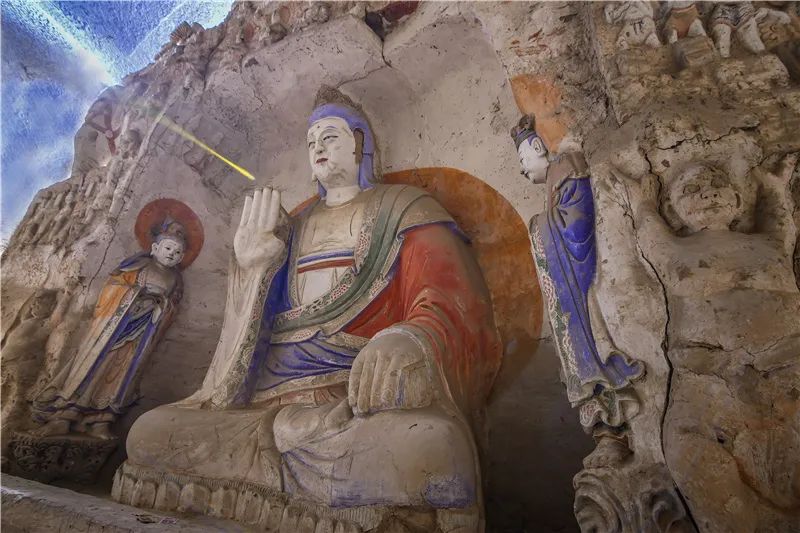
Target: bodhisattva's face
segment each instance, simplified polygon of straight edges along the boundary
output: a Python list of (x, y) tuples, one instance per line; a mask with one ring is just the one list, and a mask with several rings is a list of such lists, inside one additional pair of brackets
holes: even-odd
[(741, 194), (736, 190), (728, 176), (720, 170), (707, 165), (696, 165), (685, 170), (672, 184), (669, 190), (669, 197), (676, 214), (692, 233), (706, 229), (721, 230), (729, 230), (732, 223), (745, 212), (747, 208), (744, 204)]
[(169, 268), (177, 266), (182, 260), (184, 256), (184, 244), (180, 241), (168, 238), (165, 238), (152, 244), (151, 251), (152, 257), (161, 265)]
[(307, 137), (309, 158), (311, 164), (313, 177), (317, 179), (325, 189), (358, 185), (358, 164), (355, 157), (356, 141), (353, 133), (343, 119), (336, 117), (327, 117), (314, 122), (309, 129)]
[(518, 152), (522, 174), (535, 183), (544, 183), (546, 180), (546, 175), (549, 164), (547, 157), (547, 150), (539, 137), (534, 136), (522, 141), (518, 149)]

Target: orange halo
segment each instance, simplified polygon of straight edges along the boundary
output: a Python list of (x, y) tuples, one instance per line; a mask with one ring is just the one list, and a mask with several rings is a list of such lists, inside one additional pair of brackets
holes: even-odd
[(142, 208), (137, 217), (134, 230), (138, 242), (144, 250), (149, 251), (154, 239), (157, 235), (157, 230), (168, 216), (183, 226), (186, 232), (186, 248), (184, 257), (178, 268), (185, 270), (198, 256), (204, 243), (204, 229), (198, 216), (185, 203), (169, 198), (164, 198), (151, 201)]

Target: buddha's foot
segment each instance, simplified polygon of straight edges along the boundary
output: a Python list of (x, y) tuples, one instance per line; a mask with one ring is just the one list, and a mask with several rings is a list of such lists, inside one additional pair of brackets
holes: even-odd
[(90, 425), (87, 434), (92, 437), (104, 440), (111, 440), (116, 438), (111, 432), (110, 427), (110, 423), (106, 422), (101, 423), (95, 423)]
[(60, 436), (69, 434), (70, 424), (69, 420), (51, 420), (42, 426), (29, 432), (32, 435), (38, 437), (47, 437)]

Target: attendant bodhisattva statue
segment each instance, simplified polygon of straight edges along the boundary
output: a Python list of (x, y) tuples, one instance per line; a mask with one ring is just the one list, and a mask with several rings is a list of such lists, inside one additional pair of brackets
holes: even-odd
[[(33, 418), (45, 424), (33, 432), (41, 438), (81, 432), (102, 439), (112, 439), (111, 424), (136, 401), (139, 381), (149, 354), (171, 323), (182, 295), (182, 280), (179, 266), (185, 266), (186, 249), (203, 243), (189, 243), (185, 224), (168, 216), (161, 219), (152, 229), (150, 250), (125, 259), (111, 274), (98, 297), (91, 323), (75, 356), (33, 400)], [(189, 224), (199, 226), (199, 221), (191, 217)], [(192, 260), (198, 250), (190, 250)], [(152, 215), (152, 208), (142, 211)]]

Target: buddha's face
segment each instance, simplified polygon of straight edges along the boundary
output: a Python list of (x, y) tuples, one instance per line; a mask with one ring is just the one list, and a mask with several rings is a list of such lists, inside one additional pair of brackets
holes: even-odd
[(156, 242), (151, 245), (151, 255), (158, 263), (166, 267), (175, 267), (181, 262), (184, 256), (185, 246), (181, 241), (170, 238), (164, 238)]
[(721, 230), (728, 230), (733, 222), (745, 213), (748, 206), (744, 205), (742, 195), (736, 189), (727, 175), (718, 169), (706, 164), (700, 164), (691, 166), (682, 172), (672, 183), (669, 190), (669, 198), (675, 212), (681, 220), (692, 233), (706, 229)]
[(522, 172), (528, 179), (535, 183), (544, 183), (546, 180), (546, 174), (549, 163), (547, 156), (547, 151), (541, 139), (535, 135), (521, 142), (518, 152)]
[(313, 177), (326, 189), (356, 185), (358, 184), (358, 164), (355, 157), (356, 145), (355, 137), (345, 120), (337, 117), (327, 117), (314, 122), (309, 129), (307, 137), (309, 159), (311, 164)]

